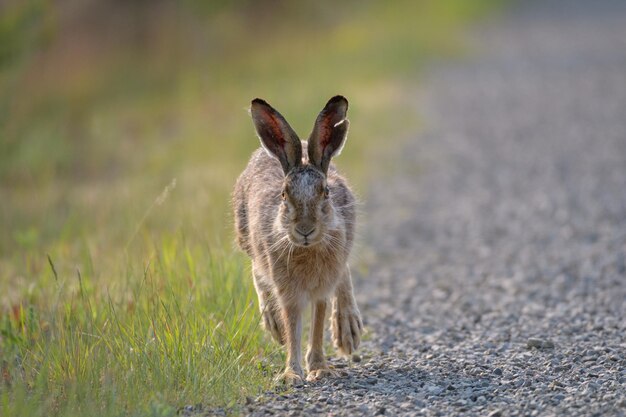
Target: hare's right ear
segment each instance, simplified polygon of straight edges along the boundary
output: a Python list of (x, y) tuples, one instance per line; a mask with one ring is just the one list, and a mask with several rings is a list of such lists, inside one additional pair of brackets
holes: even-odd
[(257, 98), (252, 101), (251, 106), (251, 115), (258, 135), (264, 148), (273, 156), (279, 160), (286, 175), (293, 168), (300, 165), (302, 160), (302, 146), (299, 138), (281, 114), (271, 107), (268, 103), (261, 99)]
[(326, 174), (332, 157), (337, 156), (341, 151), (345, 143), (349, 126), (349, 122), (346, 116), (348, 108), (348, 102), (345, 97), (339, 95), (330, 99), (324, 108), (317, 117), (313, 130), (308, 141), (308, 154), (310, 163), (319, 168), (322, 172)]

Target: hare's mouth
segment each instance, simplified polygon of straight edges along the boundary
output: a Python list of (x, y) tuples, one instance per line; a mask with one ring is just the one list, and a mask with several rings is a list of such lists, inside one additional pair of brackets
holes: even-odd
[(310, 247), (316, 245), (320, 242), (320, 240), (318, 236), (312, 237), (295, 236), (291, 236), (291, 241), (295, 246), (302, 247)]
[(290, 239), (293, 244), (300, 247), (310, 247), (320, 242), (320, 236), (319, 229), (314, 226), (307, 229), (303, 231), (302, 229), (296, 226), (290, 233)]

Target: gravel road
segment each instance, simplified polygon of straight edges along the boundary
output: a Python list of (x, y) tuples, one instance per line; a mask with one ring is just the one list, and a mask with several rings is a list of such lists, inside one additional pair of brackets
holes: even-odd
[(363, 232), (369, 268), (357, 274), (356, 290), (369, 335), (361, 350), (361, 361), (349, 364), (335, 360), (344, 376), (281, 393), (270, 393), (251, 401), (244, 411), (256, 416), (274, 414), (476, 416), (546, 415), (589, 416), (626, 415), (626, 1), (551, 1), (520, 4), (472, 36), (473, 57), (431, 68), (421, 85), (419, 114), (426, 128), (398, 149), (390, 174), (372, 184), (364, 209), (367, 226)]

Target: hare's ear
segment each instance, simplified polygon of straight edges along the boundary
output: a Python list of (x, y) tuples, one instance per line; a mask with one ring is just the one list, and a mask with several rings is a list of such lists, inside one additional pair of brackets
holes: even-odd
[(327, 173), (331, 158), (339, 154), (345, 143), (349, 126), (349, 122), (346, 116), (348, 108), (348, 101), (342, 96), (338, 95), (330, 99), (324, 108), (320, 113), (316, 120), (313, 131), (308, 141), (308, 154), (310, 163), (322, 170), (322, 172)]
[(258, 135), (264, 148), (279, 160), (286, 175), (293, 168), (301, 164), (302, 154), (302, 146), (299, 138), (281, 114), (274, 109), (265, 101), (257, 98), (252, 101), (251, 106), (251, 115)]

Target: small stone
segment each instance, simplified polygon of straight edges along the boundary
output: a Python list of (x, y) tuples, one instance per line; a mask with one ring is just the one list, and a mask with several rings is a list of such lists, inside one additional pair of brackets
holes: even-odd
[(547, 349), (554, 348), (554, 345), (555, 346), (553, 342), (549, 340), (538, 338), (529, 338), (527, 341), (527, 347), (530, 348)]
[(362, 362), (360, 361), (362, 360), (361, 356), (355, 353), (355, 354), (352, 355), (352, 361), (356, 363)]
[(379, 407), (376, 412), (375, 415), (384, 415), (386, 412), (386, 408), (384, 407)]
[(497, 368), (492, 372), (496, 375), (501, 376), (503, 374), (503, 370), (501, 368)]
[(428, 385), (425, 387), (427, 392), (432, 395), (440, 395), (443, 390), (443, 389), (437, 386), (433, 385)]
[(502, 415), (502, 414), (501, 410), (495, 410), (488, 414), (488, 417), (501, 417)]
[(414, 406), (418, 408), (423, 408), (427, 405), (422, 401), (420, 400), (417, 400), (413, 401)]

